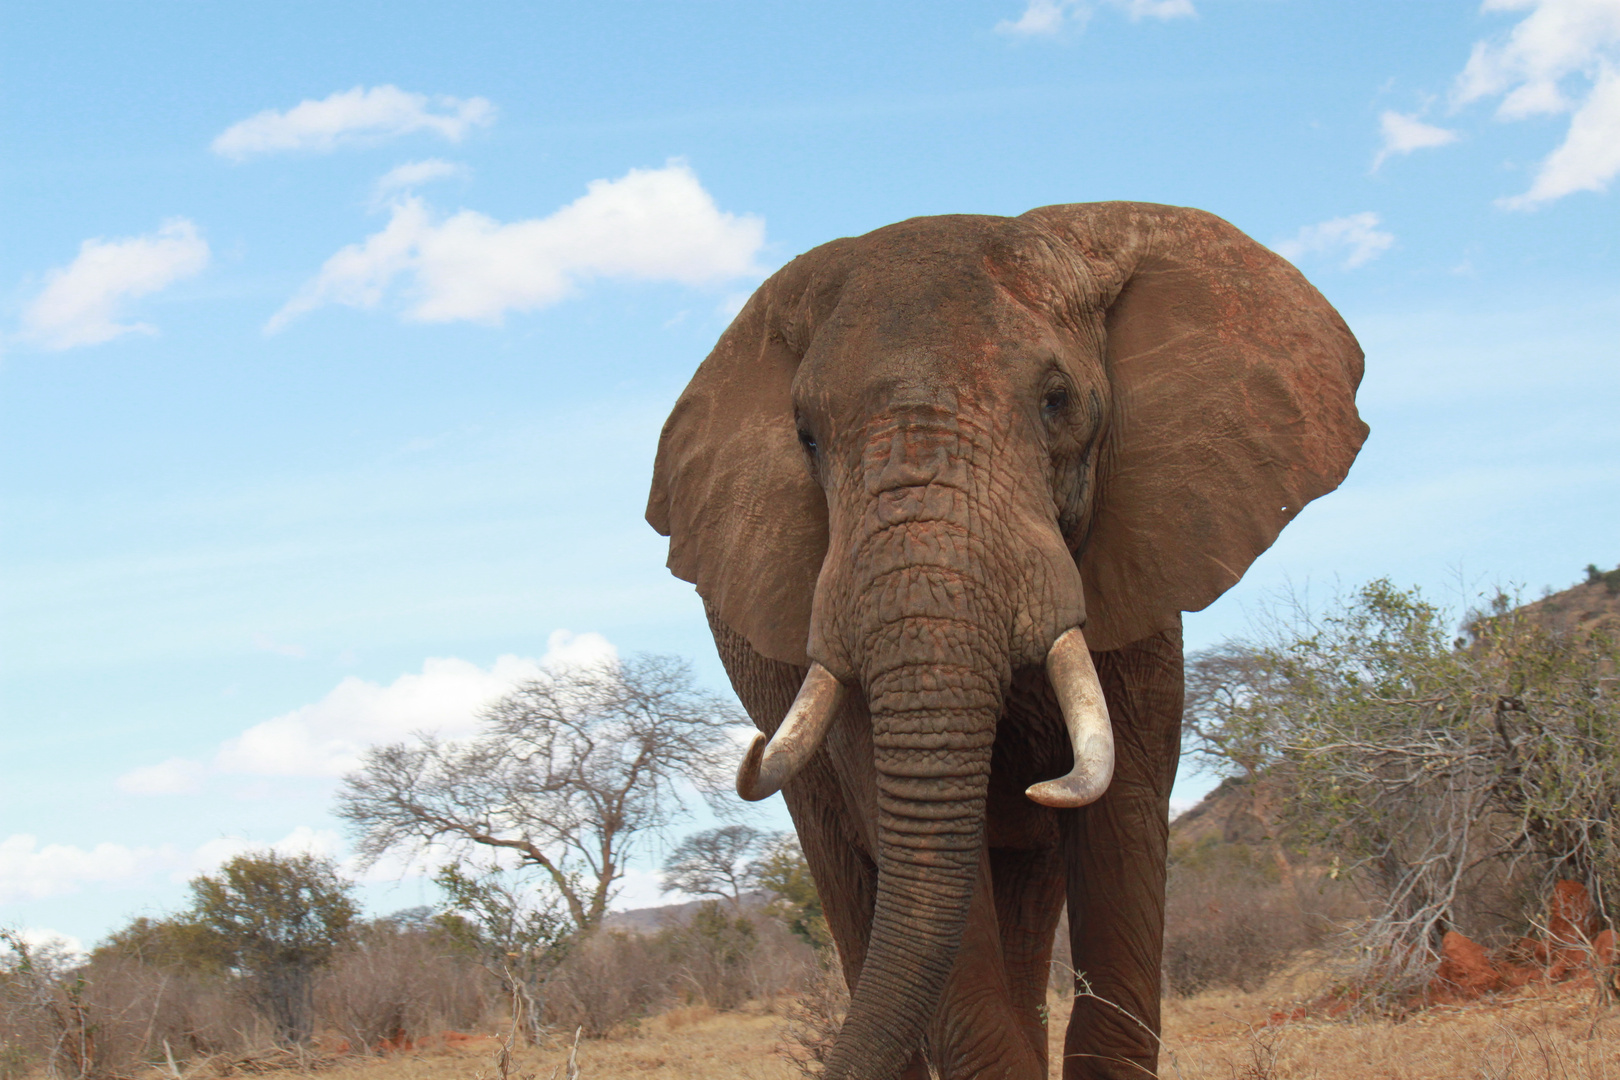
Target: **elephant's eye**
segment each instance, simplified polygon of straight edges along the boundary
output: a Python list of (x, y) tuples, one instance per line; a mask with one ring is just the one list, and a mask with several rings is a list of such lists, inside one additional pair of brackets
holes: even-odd
[(1068, 408), (1070, 401), (1070, 395), (1068, 389), (1062, 386), (1054, 386), (1046, 391), (1042, 403), (1043, 414), (1049, 418), (1057, 416)]
[(815, 438), (812, 433), (802, 426), (797, 431), (798, 438), (808, 454), (814, 457), (817, 452), (817, 443)]

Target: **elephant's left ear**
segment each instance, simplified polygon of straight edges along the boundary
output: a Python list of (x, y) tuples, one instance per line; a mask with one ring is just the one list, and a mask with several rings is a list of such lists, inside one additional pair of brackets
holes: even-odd
[(827, 506), (798, 438), (790, 388), (816, 317), (817, 283), (827, 292), (828, 245), (795, 260), (760, 287), (722, 336), (678, 400), (661, 433), (646, 516), (653, 528), (670, 538), (667, 567), (677, 576), (693, 583), (712, 611), (764, 656), (805, 667), (811, 601), (828, 542)]
[(1096, 510), (1079, 560), (1090, 612), (1085, 636), (1095, 649), (1115, 648), (1173, 625), (1179, 611), (1201, 610), (1231, 586), (1305, 504), (1340, 485), (1367, 434), (1353, 401), (1363, 370), (1363, 352), (1337, 313), (1294, 267), (1223, 220), (1198, 210), (1139, 203), (1098, 203), (1043, 207), (1022, 218), (1051, 231), (1082, 260), (1094, 295), (1082, 299), (1086, 305), (1106, 304), (1107, 362), (1114, 401), (1099, 471)]

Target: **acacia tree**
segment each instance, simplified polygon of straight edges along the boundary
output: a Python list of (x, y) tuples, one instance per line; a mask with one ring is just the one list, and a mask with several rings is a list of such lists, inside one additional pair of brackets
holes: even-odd
[(1445, 932), (1456, 927), (1459, 905), (1470, 875), (1486, 864), (1579, 880), (1588, 887), (1600, 914), (1608, 918), (1620, 897), (1620, 839), (1614, 831), (1620, 799), (1620, 646), (1603, 633), (1557, 634), (1540, 625), (1500, 591), (1454, 635), (1454, 619), (1418, 594), (1379, 579), (1318, 616), (1300, 608), (1273, 621), (1262, 642), (1225, 646), (1190, 663), (1187, 744), (1231, 774), (1280, 774), (1293, 789), (1294, 826), (1303, 834), (1347, 858), (1374, 886), (1379, 908), (1359, 934), (1380, 982), (1397, 991), (1428, 978)]
[(743, 893), (759, 887), (757, 857), (777, 841), (781, 834), (761, 831), (745, 825), (733, 824), (690, 834), (673, 850), (663, 864), (662, 892), (680, 891), (689, 895), (714, 897), (728, 901), (734, 909), (740, 909)]
[(217, 876), (200, 875), (189, 883), (195, 900), (187, 920), (204, 929), (226, 964), (241, 973), (251, 1002), (274, 1024), (278, 1037), (291, 1045), (306, 1042), (313, 1032), (313, 976), (348, 939), (357, 910), (350, 896), (354, 884), (341, 877), (332, 861), (308, 854), (282, 855), (272, 852), (241, 854), (222, 866)]
[(511, 853), (522, 867), (534, 869), (560, 895), (574, 934), (588, 933), (599, 925), (632, 851), (684, 815), (683, 795), (693, 787), (723, 813), (729, 808), (719, 800), (737, 754), (726, 730), (743, 721), (735, 707), (694, 684), (687, 664), (675, 656), (644, 655), (572, 667), (520, 686), (485, 710), (479, 735), (465, 744), (426, 738), (367, 750), (360, 769), (344, 779), (336, 812), (354, 827), (362, 860), (373, 862), (396, 847), (418, 852), (433, 844), (447, 845), (463, 861), (479, 848)]
[(677, 890), (696, 896), (711, 896), (727, 900), (737, 909), (745, 892), (757, 890), (767, 895), (766, 912), (782, 921), (793, 934), (817, 949), (832, 944), (819, 896), (797, 836), (790, 832), (761, 831), (740, 824), (692, 833), (674, 850), (664, 864), (663, 891)]

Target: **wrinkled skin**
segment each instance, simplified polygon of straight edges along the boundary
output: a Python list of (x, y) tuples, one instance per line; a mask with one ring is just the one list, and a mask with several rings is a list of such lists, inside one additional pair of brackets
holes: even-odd
[[(1134, 203), (1047, 207), (1016, 218), (918, 218), (802, 255), (761, 287), (699, 371), (663, 430), (648, 519), (671, 538), (670, 568), (697, 584), (732, 683), (762, 732), (775, 731), (813, 660), (849, 690), (826, 738), (784, 789), (854, 993), (827, 1071), (832, 1078), (926, 1077), (925, 1056), (945, 1078), (1046, 1076), (1045, 991), (1052, 938), (1066, 900), (1074, 959), (1092, 994), (1078, 999), (1065, 1040), (1065, 1077), (1136, 1076), (1155, 1070), (1168, 798), (1176, 761), (1182, 696), (1180, 611), (1201, 608), (1230, 586), (1303, 504), (1338, 485), (1366, 433), (1353, 406), (1361, 353), (1335, 313), (1292, 268), (1218, 219), (1193, 211)], [(1083, 626), (1111, 717), (1117, 758), (1111, 786), (1093, 805), (1059, 810), (1026, 799), (1027, 786), (1066, 773), (1074, 758), (1043, 662), (1056, 639)]]

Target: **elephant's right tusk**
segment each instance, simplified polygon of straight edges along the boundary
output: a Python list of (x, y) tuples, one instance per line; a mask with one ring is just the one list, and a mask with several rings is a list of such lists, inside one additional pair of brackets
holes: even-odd
[(837, 714), (845, 689), (835, 676), (818, 663), (812, 663), (799, 692), (778, 729), (768, 741), (763, 733), (756, 733), (738, 771), (737, 792), (746, 801), (763, 800), (781, 789), (814, 755)]
[(1105, 698), (1082, 631), (1077, 627), (1061, 634), (1050, 650), (1045, 667), (1060, 704), (1071, 743), (1074, 765), (1066, 776), (1032, 785), (1025, 794), (1040, 804), (1064, 809), (1088, 805), (1102, 796), (1109, 786), (1114, 766), (1114, 743)]

